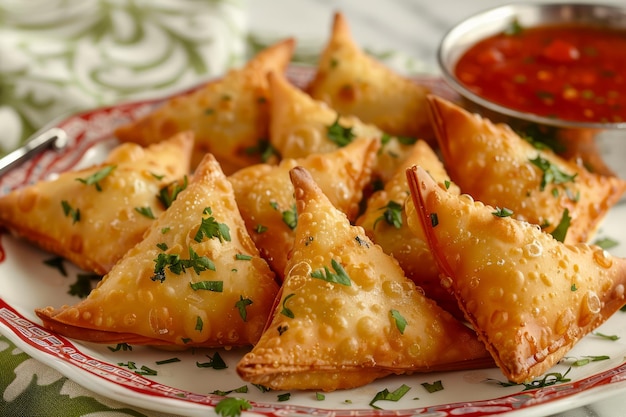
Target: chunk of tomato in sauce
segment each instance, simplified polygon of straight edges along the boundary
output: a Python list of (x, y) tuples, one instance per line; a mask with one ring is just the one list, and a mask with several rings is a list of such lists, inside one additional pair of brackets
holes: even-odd
[(472, 46), (461, 56), (454, 70), (459, 81), (476, 94), (504, 106), (542, 116), (585, 122), (626, 122), (626, 30), (577, 24), (538, 26), (505, 32), (486, 38)]

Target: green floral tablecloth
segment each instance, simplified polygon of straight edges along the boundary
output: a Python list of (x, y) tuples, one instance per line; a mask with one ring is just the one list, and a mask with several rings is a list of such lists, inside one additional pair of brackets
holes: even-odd
[(82, 387), (53, 369), (25, 354), (5, 337), (0, 335), (0, 415), (8, 417), (16, 416), (25, 417), (77, 417), (81, 416), (116, 417), (128, 416), (141, 417), (171, 417), (171, 414), (164, 414), (132, 407), (98, 395)]
[[(74, 112), (127, 100), (165, 94), (175, 90), (185, 88), (221, 74), (228, 68), (242, 64), (247, 56), (247, 14), (243, 0), (0, 0), (0, 156), (14, 149), (34, 132), (52, 121)], [(96, 395), (63, 376), (55, 370), (25, 354), (5, 337), (0, 335), (0, 416), (162, 416), (156, 412), (142, 410)]]
[(0, 127), (0, 155), (12, 149), (36, 130), (63, 115), (90, 108), (136, 98), (157, 95), (196, 84), (200, 81), (223, 73), (226, 68), (240, 64), (245, 60), (247, 19), (243, 0), (27, 0), (0, 0)]

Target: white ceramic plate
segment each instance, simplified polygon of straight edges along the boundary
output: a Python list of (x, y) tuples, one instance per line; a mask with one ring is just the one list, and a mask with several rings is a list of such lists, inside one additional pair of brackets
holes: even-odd
[[(70, 340), (43, 329), (33, 310), (48, 305), (74, 304), (80, 300), (68, 294), (69, 286), (75, 282), (80, 271), (66, 261), (67, 277), (43, 262), (54, 256), (2, 232), (0, 239), (0, 331), (27, 353), (92, 391), (128, 404), (167, 413), (200, 416), (215, 415), (213, 407), (224, 397), (215, 391), (228, 391), (245, 387), (248, 392), (232, 392), (228, 395), (249, 399), (253, 407), (246, 415), (280, 415), (361, 416), (370, 415), (487, 416), (496, 415), (535, 416), (547, 415), (580, 406), (626, 390), (626, 313), (619, 312), (596, 331), (606, 335), (616, 335), (621, 338), (613, 341), (593, 333), (584, 338), (552, 372), (566, 375), (571, 380), (536, 389), (525, 390), (524, 386), (503, 386), (495, 381), (507, 382), (497, 368), (457, 372), (422, 374), (388, 377), (357, 389), (327, 393), (320, 400), (315, 392), (291, 392), (288, 400), (280, 401), (284, 392), (262, 392), (256, 387), (243, 381), (236, 375), (235, 367), (244, 350), (223, 351), (198, 349), (184, 352), (172, 352), (143, 347), (114, 351), (115, 346), (99, 345)], [(58, 124), (70, 135), (71, 145), (63, 154), (46, 153), (0, 178), (0, 193), (17, 186), (40, 179), (57, 172), (98, 162), (116, 142), (111, 135), (113, 128), (150, 110), (159, 100), (120, 105), (76, 115)], [(622, 202), (609, 213), (597, 236), (626, 242), (626, 202)], [(385, 390), (394, 391), (404, 384), (411, 388), (398, 402), (379, 401), (374, 404), (383, 410), (376, 410), (369, 404), (378, 392)], [(217, 351), (229, 368), (221, 370), (196, 366), (210, 361)], [(288, 74), (296, 84), (304, 85), (311, 71), (295, 67)], [(626, 159), (626, 143), (609, 147), (608, 152), (616, 162)], [(611, 358), (582, 366), (572, 366), (577, 359), (607, 354)], [(140, 375), (128, 367), (131, 361), (140, 372), (142, 367), (157, 371), (157, 375)], [(430, 394), (422, 384), (431, 384), (440, 380), (444, 389)], [(438, 79), (423, 79), (443, 94), (447, 91)], [(615, 255), (626, 256), (626, 243), (609, 250)]]

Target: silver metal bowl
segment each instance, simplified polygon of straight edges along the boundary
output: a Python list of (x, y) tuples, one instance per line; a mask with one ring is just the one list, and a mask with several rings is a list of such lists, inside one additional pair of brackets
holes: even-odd
[[(600, 172), (619, 175), (626, 179), (625, 152), (614, 152), (608, 149), (616, 146), (613, 142), (621, 139), (619, 146), (626, 149), (626, 122), (614, 123), (602, 123), (578, 122), (546, 117), (509, 108), (479, 96), (459, 82), (454, 73), (456, 63), (466, 50), (480, 40), (503, 31), (516, 19), (523, 28), (546, 24), (569, 23), (579, 23), (612, 28), (626, 28), (626, 7), (614, 5), (591, 3), (573, 3), (521, 3), (504, 5), (478, 13), (460, 22), (446, 33), (439, 44), (437, 58), (443, 78), (463, 99), (464, 104), (469, 110), (478, 112), (496, 122), (504, 122), (519, 130), (539, 128), (546, 136), (552, 136), (567, 146), (567, 142), (584, 141), (586, 145), (594, 147), (606, 157), (605, 166), (594, 163), (593, 168)], [(626, 51), (616, 51), (616, 53), (626, 53)]]

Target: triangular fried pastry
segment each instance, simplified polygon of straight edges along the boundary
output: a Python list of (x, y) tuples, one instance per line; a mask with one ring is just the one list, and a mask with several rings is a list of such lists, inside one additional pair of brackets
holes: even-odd
[(412, 148), (412, 143), (404, 143), (401, 138), (389, 136), (374, 125), (363, 123), (358, 117), (341, 115), (321, 101), (316, 100), (289, 82), (283, 74), (271, 73), (269, 77), (271, 95), (270, 142), (283, 158), (302, 158), (310, 154), (331, 152), (345, 145), (356, 138), (366, 138), (382, 142), (374, 171), (375, 176), (387, 181), (393, 174), (399, 162), (403, 160)]
[(560, 242), (534, 225), (508, 217), (501, 217), (495, 208), (474, 200), (468, 195), (459, 196), (448, 192), (420, 167), (415, 167), (407, 172), (416, 211), (438, 264), (467, 318), (491, 353), (505, 376), (513, 382), (522, 383), (539, 376), (547, 371), (555, 364), (584, 336), (601, 324), (625, 303), (626, 260), (612, 256), (599, 247), (585, 244), (568, 245)]
[(74, 306), (65, 306), (59, 309), (49, 307), (35, 311), (46, 327), (65, 336), (97, 343), (121, 343), (187, 347), (228, 347), (254, 344), (260, 336), (278, 290), (273, 274), (248, 235), (242, 218), (239, 214), (231, 186), (212, 155), (207, 154), (197, 169), (187, 188), (180, 192), (169, 208), (157, 219), (146, 233), (145, 238), (128, 252), (90, 293), (87, 298)]
[(419, 222), (409, 223), (405, 210), (411, 205), (406, 169), (414, 165), (421, 165), (435, 178), (440, 182), (448, 181), (450, 190), (459, 193), (458, 187), (450, 181), (441, 161), (429, 145), (424, 140), (419, 140), (406, 160), (400, 164), (391, 180), (384, 185), (384, 189), (375, 192), (368, 198), (366, 208), (355, 224), (361, 226), (370, 239), (398, 261), (406, 276), (423, 289), (426, 295), (456, 317), (463, 318), (455, 298), (446, 288), (441, 287), (438, 268)]
[(299, 217), (294, 248), (287, 266), (287, 273), (271, 319), (259, 341), (238, 363), (237, 371), (244, 380), (274, 389), (311, 389), (327, 391), (357, 387), (389, 374), (458, 369), (492, 364), (492, 359), (473, 331), (455, 319), (429, 299), (405, 276), (395, 260), (386, 254), (366, 236), (362, 228), (351, 225), (344, 214), (335, 209), (304, 168), (296, 167), (290, 171), (295, 191)]
[(0, 223), (17, 235), (27, 239), (44, 249), (68, 259), (81, 268), (101, 275), (106, 273), (126, 252), (142, 239), (143, 233), (166, 208), (159, 200), (160, 190), (171, 182), (181, 179), (188, 174), (193, 138), (192, 133), (184, 132), (161, 143), (144, 148), (135, 144), (122, 144), (112, 150), (103, 163), (80, 170), (65, 172), (50, 180), (46, 180), (15, 190), (0, 198)]
[(211, 152), (221, 164), (224, 172), (228, 174), (242, 167), (261, 162), (261, 153), (251, 151), (262, 147), (261, 140), (268, 138), (269, 98), (267, 73), (271, 71), (283, 72), (290, 61), (295, 43), (293, 39), (287, 39), (262, 50), (243, 67), (229, 71), (223, 78), (208, 83), (198, 90), (189, 94), (172, 98), (154, 111), (136, 121), (118, 128), (115, 133), (120, 140), (134, 142), (144, 145), (160, 141), (179, 131), (192, 130), (195, 134), (194, 156), (192, 160), (192, 166), (196, 166), (205, 153)]
[(441, 150), (449, 175), (462, 191), (489, 205), (512, 210), (515, 218), (539, 225), (548, 233), (555, 232), (560, 223), (567, 224), (567, 218), (571, 218), (564, 242), (569, 243), (587, 242), (594, 234), (600, 221), (626, 190), (626, 182), (616, 177), (608, 177), (589, 172), (584, 167), (563, 159), (548, 149), (538, 149), (515, 133), (507, 124), (496, 124), (476, 114), (472, 114), (455, 104), (441, 98), (429, 96), (434, 125)]
[(278, 276), (282, 279), (288, 255), (293, 246), (297, 221), (294, 193), (288, 171), (296, 166), (304, 166), (311, 174), (335, 207), (346, 214), (350, 220), (354, 220), (358, 213), (363, 195), (363, 190), (369, 182), (378, 147), (378, 142), (362, 138), (356, 140), (344, 147), (325, 154), (312, 154), (304, 158), (296, 159), (282, 159), (279, 165), (259, 164), (241, 169), (229, 177), (235, 192), (236, 199), (250, 235), (263, 256)]
[(314, 98), (325, 102), (342, 115), (354, 115), (364, 122), (376, 125), (382, 130), (392, 135), (413, 137), (423, 139), (435, 139), (429, 119), (426, 97), (429, 92), (428, 88), (395, 72), (373, 57), (365, 53), (354, 41), (346, 18), (340, 13), (335, 13), (330, 39), (320, 57), (315, 77), (307, 88), (307, 92)]

